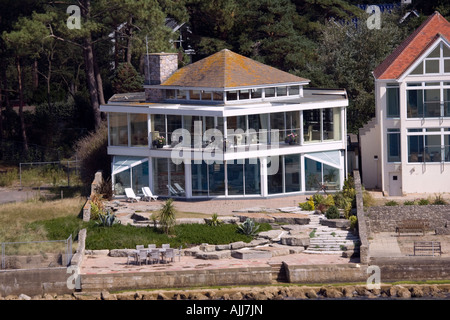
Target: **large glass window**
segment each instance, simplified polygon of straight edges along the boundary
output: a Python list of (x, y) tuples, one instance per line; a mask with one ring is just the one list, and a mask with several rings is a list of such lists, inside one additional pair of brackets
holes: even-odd
[[(278, 156), (278, 171), (274, 174), (270, 174), (267, 176), (268, 184), (268, 193), (270, 194), (274, 194), (283, 193), (283, 177), (284, 173), (282, 164), (283, 158), (282, 156)], [(272, 156), (272, 160), (275, 157), (277, 157), (277, 156)]]
[(341, 154), (337, 151), (331, 151), (329, 152), (322, 152), (305, 155), (305, 185), (306, 191), (316, 191), (323, 187), (327, 188), (329, 190), (338, 190), (340, 187), (340, 171), (339, 166)]
[(130, 130), (131, 142), (131, 146), (148, 146), (148, 131), (147, 114), (130, 114)]
[(153, 194), (163, 196), (169, 196), (169, 187), (168, 189), (169, 181), (169, 171), (168, 162), (171, 159), (163, 158), (152, 158), (153, 184)]
[(423, 162), (424, 158), (423, 159), (424, 147), (424, 140), (422, 135), (418, 136), (414, 135), (415, 136), (408, 136), (408, 162)]
[(177, 139), (180, 137), (176, 137), (176, 141), (172, 141), (172, 133), (177, 129), (181, 129), (182, 127), (182, 117), (179, 115), (167, 115), (167, 135), (166, 140), (167, 138), (167, 144), (169, 144), (173, 143), (174, 144), (179, 142)]
[[(153, 114), (155, 115), (151, 115), (151, 138), (153, 142), (158, 136), (161, 136), (167, 139), (167, 138), (166, 135), (165, 115), (161, 114)], [(166, 144), (167, 142), (167, 140), (166, 139)]]
[(339, 140), (341, 139), (340, 130), (340, 108), (325, 108), (327, 109), (323, 109), (323, 140)]
[(208, 196), (208, 182), (207, 167), (206, 163), (202, 161), (202, 163), (200, 164), (191, 163), (192, 179), (192, 196)]
[(300, 162), (300, 154), (296, 154), (292, 155), (288, 155), (284, 156), (285, 166), (285, 192), (295, 192), (301, 190), (301, 178), (300, 171), (301, 173)]
[(387, 117), (398, 117), (400, 116), (399, 97), (399, 87), (396, 85), (393, 86), (388, 84), (388, 86), (386, 90), (386, 95), (387, 113)]
[(109, 113), (109, 122), (110, 144), (113, 146), (128, 146), (128, 117), (126, 113)]
[(225, 194), (225, 176), (224, 163), (220, 164), (214, 163), (209, 165), (208, 164), (209, 186), (209, 195), (216, 196)]
[(245, 180), (245, 189), (244, 191), (247, 196), (251, 194), (256, 195), (261, 194), (260, 177), (260, 159), (246, 159), (244, 164)]
[(313, 110), (303, 110), (303, 120), (304, 142), (317, 142), (321, 141), (321, 109), (315, 109)]
[(320, 187), (322, 182), (322, 163), (305, 157), (305, 185), (306, 191), (315, 191), (319, 190)]
[(114, 191), (114, 195), (125, 195), (124, 188), (132, 188), (136, 194), (141, 194), (142, 187), (148, 186), (149, 181), (148, 158), (130, 157), (118, 156), (113, 157), (112, 176)]
[(234, 161), (228, 162), (227, 167), (228, 192), (228, 195), (244, 195), (244, 160), (236, 160)]
[(400, 129), (388, 129), (387, 132), (387, 143), (388, 157), (387, 161), (390, 162), (397, 162), (401, 161), (400, 137)]

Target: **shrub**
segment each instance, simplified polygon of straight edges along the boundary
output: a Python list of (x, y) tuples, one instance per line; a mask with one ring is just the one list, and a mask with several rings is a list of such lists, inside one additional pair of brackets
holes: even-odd
[(350, 229), (352, 230), (357, 229), (358, 225), (358, 220), (356, 216), (353, 215), (349, 217), (350, 223)]
[(385, 204), (385, 206), (397, 206), (398, 204), (399, 203), (393, 200), (389, 200), (391, 201), (387, 201)]
[(448, 203), (441, 197), (443, 196), (440, 195), (436, 196), (432, 204), (435, 205), (445, 205)]
[(326, 218), (329, 219), (338, 219), (340, 218), (340, 214), (338, 208), (335, 206), (331, 206), (326, 212)]
[(431, 202), (427, 199), (419, 199), (418, 204), (419, 205), (429, 205), (430, 203)]
[(325, 200), (324, 196), (318, 193), (317, 193), (313, 195), (312, 199), (314, 203), (315, 207), (316, 207), (320, 204), (324, 204), (324, 200)]
[(308, 199), (307, 201), (303, 203), (299, 203), (300, 208), (303, 210), (307, 211), (311, 211), (315, 210), (315, 205), (313, 200), (312, 199)]
[(110, 157), (107, 152), (107, 146), (108, 142), (107, 135), (108, 129), (106, 124), (104, 121), (97, 131), (91, 133), (77, 142), (75, 147), (78, 160), (80, 161), (80, 178), (84, 185), (90, 187), (95, 174), (99, 170), (103, 170), (103, 177), (110, 177), (111, 163)]
[(218, 217), (217, 213), (213, 213), (212, 217), (207, 223), (208, 225), (213, 226), (218, 226), (222, 224), (222, 221), (219, 220)]
[(411, 200), (407, 200), (405, 201), (404, 201), (403, 205), (416, 205), (417, 204), (416, 201)]
[(116, 223), (121, 223), (120, 220), (116, 219), (116, 217), (115, 213), (108, 212), (105, 214), (99, 214), (99, 222), (95, 223), (99, 226), (104, 227), (111, 227)]

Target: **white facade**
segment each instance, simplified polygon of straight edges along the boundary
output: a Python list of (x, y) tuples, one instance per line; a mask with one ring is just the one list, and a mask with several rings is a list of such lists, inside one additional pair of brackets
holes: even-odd
[[(425, 48), (419, 57), (397, 79), (375, 79), (376, 117), (360, 131), (360, 139), (362, 158), (362, 180), (366, 188), (380, 188), (386, 195), (395, 196), (418, 193), (428, 193), (432, 194), (450, 192), (450, 157), (449, 153), (450, 143), (450, 51), (448, 42), (444, 37), (440, 36)], [(374, 160), (374, 155), (378, 155), (379, 160)]]
[[(251, 84), (229, 87), (202, 87), (176, 85), (167, 85), (171, 79), (144, 86), (148, 92), (135, 100), (128, 94), (116, 95), (105, 105), (101, 105), (101, 111), (107, 113), (108, 125), (108, 154), (112, 156), (112, 181), (115, 194), (122, 195), (125, 187), (131, 187), (139, 195), (143, 186), (149, 186), (153, 194), (161, 197), (200, 198), (227, 198), (266, 197), (289, 194), (315, 193), (322, 187), (332, 190), (340, 190), (347, 175), (346, 162), (346, 109), (348, 102), (346, 90), (324, 90), (303, 88), (310, 81), (300, 78), (292, 78), (288, 75), (289, 82)], [(147, 101), (150, 94), (159, 100), (151, 102)], [(226, 66), (232, 71), (234, 66)], [(270, 73), (264, 76), (270, 79)], [(283, 73), (278, 78), (283, 79)]]

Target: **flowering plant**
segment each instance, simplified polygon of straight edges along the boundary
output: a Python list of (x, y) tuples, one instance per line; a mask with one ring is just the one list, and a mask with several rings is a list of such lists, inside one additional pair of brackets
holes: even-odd
[(153, 142), (154, 145), (164, 145), (166, 140), (163, 136), (158, 136), (158, 138), (157, 136)]
[(295, 142), (298, 135), (294, 133), (291, 133), (287, 135), (285, 139), (285, 142), (288, 143)]

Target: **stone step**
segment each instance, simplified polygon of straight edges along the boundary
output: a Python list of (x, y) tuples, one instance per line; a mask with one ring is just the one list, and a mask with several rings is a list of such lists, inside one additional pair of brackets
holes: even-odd
[(312, 254), (328, 254), (343, 255), (341, 254), (345, 251), (340, 250), (332, 251), (326, 251), (312, 250), (308, 249), (304, 251), (303, 252), (303, 253)]
[(328, 239), (319, 239), (311, 238), (309, 241), (309, 243), (335, 243), (344, 244), (342, 243), (351, 244), (355, 244), (359, 242), (355, 240), (350, 240), (342, 239), (344, 240)]

